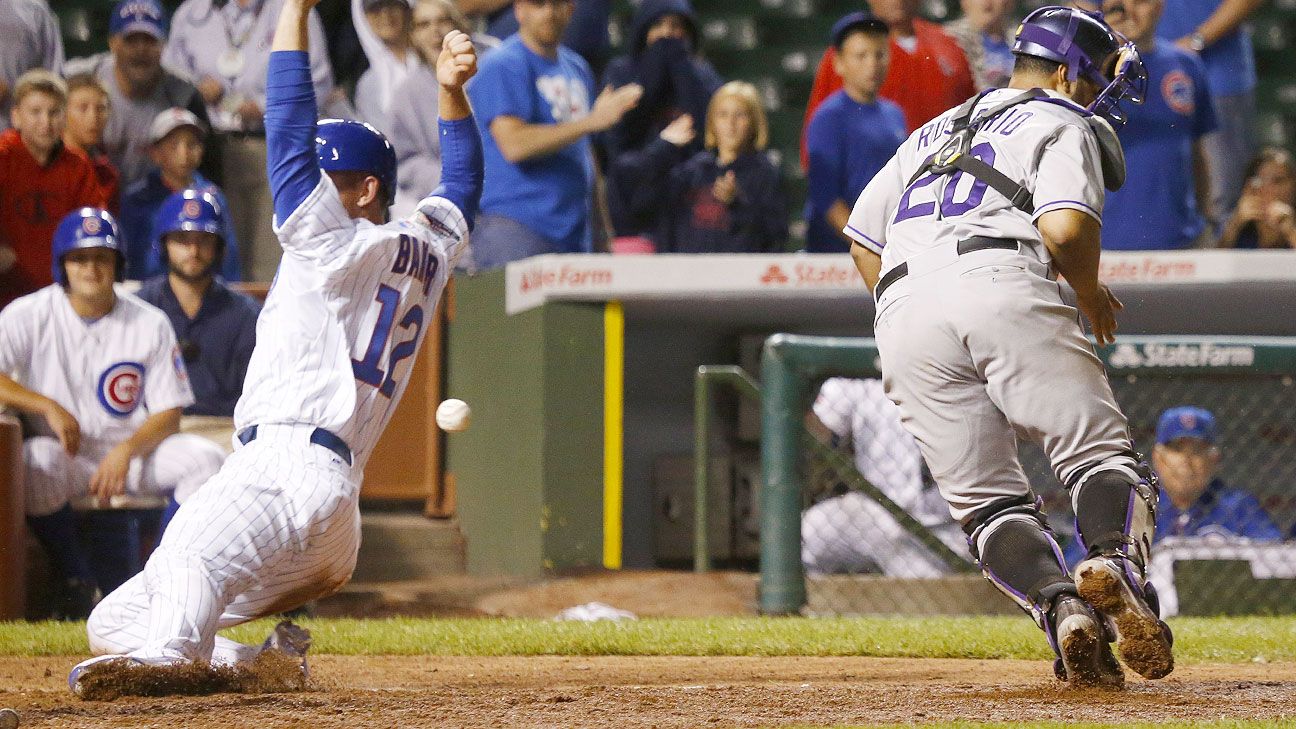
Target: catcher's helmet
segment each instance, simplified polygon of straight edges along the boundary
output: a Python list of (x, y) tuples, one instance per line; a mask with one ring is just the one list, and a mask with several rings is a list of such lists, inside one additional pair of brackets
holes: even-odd
[(319, 121), (316, 137), (316, 144), (320, 168), (325, 171), (356, 171), (371, 174), (379, 180), (388, 201), (394, 199), (397, 182), (397, 164), (395, 150), (385, 136), (370, 124), (353, 120), (326, 119)]
[(179, 231), (198, 231), (217, 235), (218, 247), (213, 267), (218, 268), (223, 258), (226, 233), (221, 203), (211, 192), (194, 189), (187, 189), (173, 194), (163, 202), (154, 218), (154, 249), (162, 261), (167, 261), (165, 238), (168, 234)]
[(92, 248), (106, 248), (116, 252), (117, 264), (114, 277), (119, 281), (124, 280), (125, 268), (125, 244), (118, 234), (117, 224), (113, 216), (105, 210), (92, 207), (83, 207), (66, 215), (56, 228), (52, 241), (52, 272), (54, 280), (65, 287), (68, 283), (62, 260), (72, 250)]
[(1020, 25), (1011, 51), (1015, 54), (1034, 56), (1066, 65), (1069, 79), (1073, 81), (1082, 77), (1096, 85), (1101, 91), (1087, 109), (1107, 119), (1115, 125), (1123, 124), (1127, 119), (1117, 103), (1123, 99), (1142, 104), (1147, 87), (1147, 73), (1136, 47), (1111, 28), (1102, 18), (1101, 13), (1090, 13), (1074, 8), (1052, 6), (1041, 8), (1029, 14)]

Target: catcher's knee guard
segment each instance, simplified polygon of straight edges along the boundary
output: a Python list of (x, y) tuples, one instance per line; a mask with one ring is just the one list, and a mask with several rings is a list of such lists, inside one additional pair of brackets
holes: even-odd
[(1030, 496), (997, 501), (976, 512), (964, 527), (972, 554), (987, 579), (1022, 608), (1052, 638), (1048, 615), (1058, 597), (1065, 594), (1076, 595), (1076, 588), (1065, 567), (1060, 548), (1040, 508), (1041, 502)]
[(1089, 556), (1123, 557), (1136, 572), (1140, 585), (1146, 581), (1146, 570), (1155, 530), (1158, 496), (1157, 476), (1145, 462), (1131, 466), (1123, 462), (1104, 462), (1084, 471), (1073, 486), (1071, 496), (1076, 517), (1077, 537)]

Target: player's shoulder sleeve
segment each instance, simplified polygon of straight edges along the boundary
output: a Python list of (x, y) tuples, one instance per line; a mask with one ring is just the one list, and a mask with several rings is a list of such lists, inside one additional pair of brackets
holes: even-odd
[(120, 304), (129, 307), (129, 324), (145, 344), (141, 353), (144, 367), (144, 403), (150, 414), (172, 409), (188, 407), (195, 402), (184, 361), (179, 349), (173, 327), (164, 312), (134, 295), (118, 292)]
[(468, 222), (460, 208), (450, 200), (437, 194), (421, 200), (415, 213), (408, 219), (409, 223), (424, 233), (432, 245), (442, 251), (449, 266), (454, 267), (466, 249), (469, 237), (469, 227)]
[(32, 294), (18, 298), (0, 310), (0, 373), (9, 374), (20, 373), (26, 369), (33, 359), (38, 330), (47, 323), (45, 313), (50, 310), (49, 293), (51, 289), (48, 287)]
[(1075, 209), (1101, 221), (1105, 193), (1102, 180), (1101, 155), (1096, 136), (1084, 120), (1077, 116), (1075, 120), (1061, 120), (1055, 130), (1045, 135), (1038, 149), (1038, 165), (1035, 175), (1033, 197), (1035, 208), (1033, 220), (1050, 211), (1062, 209)]
[(276, 224), (275, 231), (284, 250), (311, 259), (331, 261), (346, 248), (354, 236), (356, 224), (343, 205), (335, 185), (327, 174), (321, 174), (316, 186), (282, 223)]
[(907, 141), (890, 159), (866, 186), (853, 205), (844, 233), (858, 244), (881, 256), (886, 243), (886, 231), (891, 217), (907, 184), (903, 176), (901, 160)]

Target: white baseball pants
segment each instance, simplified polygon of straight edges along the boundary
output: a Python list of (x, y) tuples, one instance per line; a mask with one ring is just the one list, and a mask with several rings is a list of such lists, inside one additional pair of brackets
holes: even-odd
[(97, 654), (125, 652), (148, 661), (192, 660), (230, 663), (253, 658), (260, 649), (215, 636), (217, 630), (294, 608), (337, 591), (347, 582), (354, 568), (360, 537), (358, 498), (360, 475), (334, 453), (308, 441), (314, 427), (259, 425), (256, 439), (234, 451), (218, 474), (181, 507), (143, 571), (104, 599), (93, 612), (87, 626), (91, 648)]
[[(151, 454), (131, 461), (126, 487), (128, 493), (164, 493), (175, 490), (177, 501), (184, 501), (191, 493), (217, 473), (226, 457), (225, 451), (207, 439), (192, 434), (176, 434), (165, 438)], [(88, 493), (91, 478), (106, 452), (95, 452), (85, 448), (75, 456), (69, 456), (56, 438), (37, 436), (24, 441), (24, 450), (26, 513), (32, 516), (44, 516), (55, 513), (72, 499)]]

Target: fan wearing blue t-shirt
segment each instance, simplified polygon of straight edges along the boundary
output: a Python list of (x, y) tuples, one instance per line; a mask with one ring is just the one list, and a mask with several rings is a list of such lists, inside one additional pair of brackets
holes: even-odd
[(1157, 36), (1173, 40), (1180, 47), (1199, 54), (1204, 63), (1219, 123), (1218, 133), (1205, 140), (1205, 149), (1210, 161), (1214, 209), (1221, 212), (1231, 210), (1237, 202), (1245, 180), (1245, 168), (1256, 152), (1255, 127), (1257, 76), (1249, 27), (1245, 22), (1262, 3), (1255, 0), (1166, 0), (1166, 10), (1157, 29)]
[(634, 84), (603, 91), (594, 102), (594, 80), (589, 66), (579, 55), (559, 43), (564, 30), (571, 21), (574, 0), (519, 0), (512, 5), (520, 29), (482, 60), (478, 73), (467, 88), (483, 140), (486, 180), (472, 241), (473, 263), (479, 268), (496, 268), (515, 260), (546, 253), (575, 253), (592, 251), (591, 206), (594, 172), (589, 135), (609, 128), (637, 103), (643, 89)]
[(887, 24), (866, 12), (855, 12), (844, 17), (834, 25), (832, 35), (834, 68), (843, 80), (843, 88), (830, 96), (815, 111), (807, 130), (808, 182), (806, 251), (840, 253), (850, 251), (850, 240), (843, 232), (854, 203), (867, 184), (885, 165), (907, 136), (904, 114), (896, 104), (877, 96), (889, 66), (889, 37)]
[(1153, 35), (1165, 5), (1163, 0), (1107, 0), (1103, 7), (1109, 23), (1136, 43), (1148, 72), (1147, 98), (1142, 105), (1128, 107), (1128, 121), (1118, 132), (1127, 160), (1128, 177), (1121, 190), (1107, 194), (1103, 217), (1102, 247), (1109, 250), (1163, 250), (1192, 248), (1205, 230), (1210, 206), (1210, 177), (1202, 139), (1217, 126), (1206, 73), (1199, 57)]

